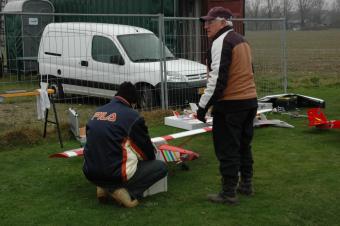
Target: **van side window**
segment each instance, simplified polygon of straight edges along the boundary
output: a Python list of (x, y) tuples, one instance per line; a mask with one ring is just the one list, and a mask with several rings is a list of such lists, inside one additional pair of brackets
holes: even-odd
[(99, 36), (94, 36), (92, 42), (92, 58), (97, 61), (105, 63), (113, 63), (112, 59), (116, 59), (118, 58), (122, 59), (121, 55), (120, 55), (119, 51), (113, 42), (113, 41), (105, 37)]

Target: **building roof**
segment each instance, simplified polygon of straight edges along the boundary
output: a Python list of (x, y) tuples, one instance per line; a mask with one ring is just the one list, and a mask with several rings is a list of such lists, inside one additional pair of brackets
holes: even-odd
[(152, 32), (146, 29), (138, 27), (133, 26), (116, 24), (101, 23), (97, 23), (75, 22), (67, 22), (65, 23), (52, 23), (48, 25), (47, 26), (45, 30), (47, 31), (49, 30), (68, 31), (72, 30), (76, 31), (89, 32), (96, 32), (114, 36), (115, 35), (123, 35), (141, 33), (152, 33)]

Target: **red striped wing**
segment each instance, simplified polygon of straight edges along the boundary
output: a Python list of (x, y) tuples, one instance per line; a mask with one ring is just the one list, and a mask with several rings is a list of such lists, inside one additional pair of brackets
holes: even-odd
[(172, 146), (167, 144), (163, 144), (158, 147), (160, 151), (166, 151), (177, 152), (181, 155), (180, 156), (181, 161), (190, 161), (198, 158), (199, 156), (199, 154), (189, 150), (184, 149), (180, 147)]
[(83, 148), (77, 148), (79, 149), (75, 149), (59, 153), (53, 154), (48, 157), (52, 158), (68, 158), (72, 157), (83, 156)]

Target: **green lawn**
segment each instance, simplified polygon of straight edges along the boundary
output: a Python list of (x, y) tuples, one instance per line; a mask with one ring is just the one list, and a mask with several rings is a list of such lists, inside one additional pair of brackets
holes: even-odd
[[(61, 159), (49, 159), (48, 155), (61, 151), (56, 139), (50, 138), (49, 142), (43, 142), (39, 145), (31, 146), (2, 147), (0, 153), (0, 225), (7, 225), (201, 225), (339, 225), (340, 199), (340, 130), (321, 131), (308, 127), (306, 118), (296, 118), (270, 113), (267, 118), (280, 118), (294, 125), (294, 129), (275, 128), (271, 127), (256, 129), (253, 146), (255, 162), (255, 175), (254, 180), (256, 195), (251, 198), (240, 196), (240, 204), (236, 206), (221, 205), (209, 203), (205, 197), (207, 193), (219, 191), (220, 186), (219, 182), (218, 163), (215, 158), (210, 134), (198, 135), (184, 147), (200, 153), (200, 158), (189, 163), (190, 171), (183, 171), (174, 165), (169, 165), (168, 192), (155, 195), (142, 200), (141, 205), (134, 209), (123, 209), (112, 203), (105, 205), (98, 204), (95, 195), (95, 187), (84, 178), (81, 170), (83, 158)], [(325, 87), (314, 89), (299, 89), (298, 93), (314, 96), (326, 100), (326, 114), (332, 119), (340, 118), (339, 87)], [(147, 118), (152, 136), (163, 135), (181, 130), (162, 125), (160, 122)], [(64, 150), (79, 146), (74, 140), (66, 140)]]

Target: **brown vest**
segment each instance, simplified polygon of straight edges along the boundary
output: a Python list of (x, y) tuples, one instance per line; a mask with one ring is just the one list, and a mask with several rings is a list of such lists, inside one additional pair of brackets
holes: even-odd
[(251, 55), (251, 50), (247, 42), (241, 42), (234, 47), (232, 51), (232, 59), (231, 64), (229, 69), (229, 73), (227, 86), (223, 93), (221, 100), (240, 100), (247, 99), (256, 98), (257, 96), (254, 78), (253, 73)]

